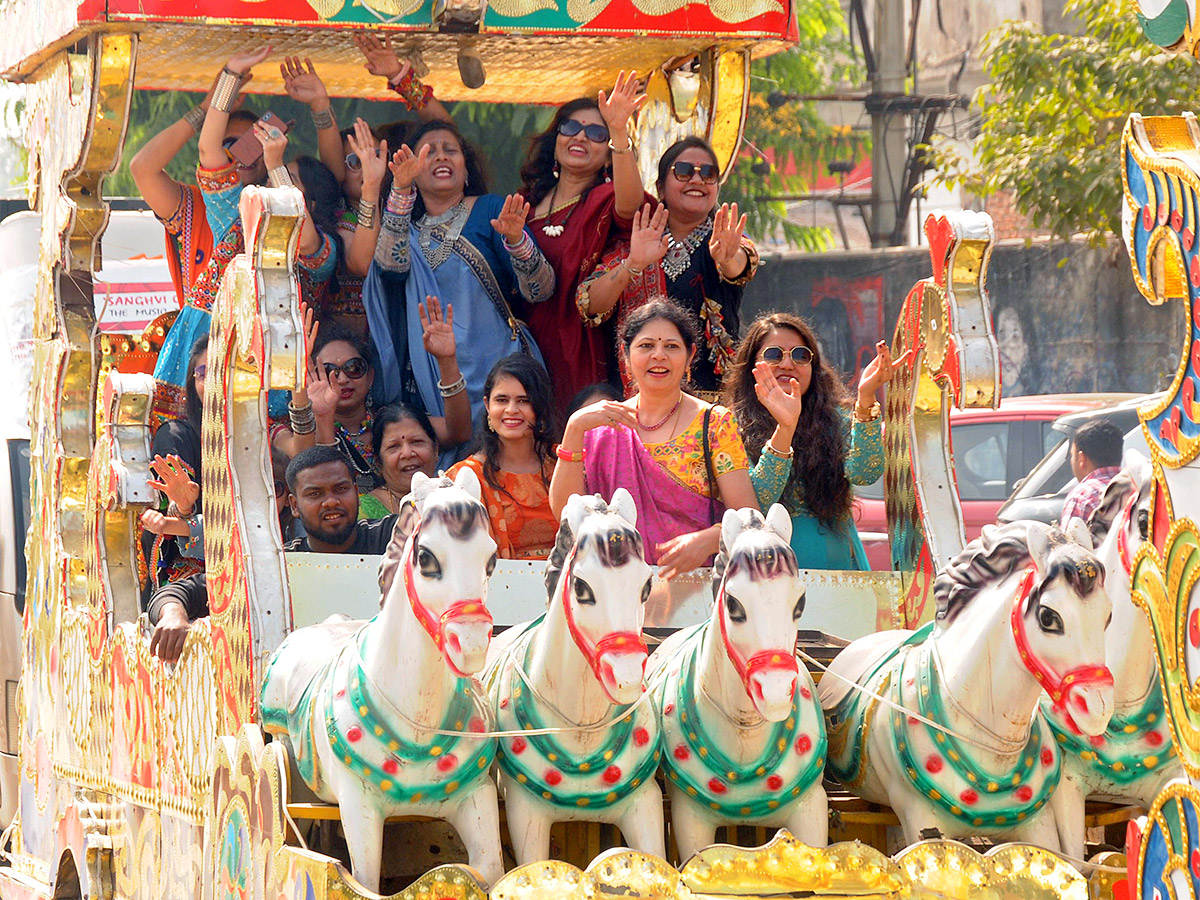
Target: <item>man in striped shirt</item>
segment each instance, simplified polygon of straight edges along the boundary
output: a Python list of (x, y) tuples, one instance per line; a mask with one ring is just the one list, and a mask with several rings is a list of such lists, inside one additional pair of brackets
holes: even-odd
[(1064, 504), (1060, 519), (1061, 526), (1065, 528), (1072, 518), (1081, 518), (1086, 522), (1101, 500), (1108, 482), (1120, 471), (1123, 445), (1123, 436), (1119, 428), (1112, 422), (1104, 419), (1095, 419), (1081, 426), (1071, 440), (1069, 455), (1072, 470), (1078, 482), (1068, 495)]

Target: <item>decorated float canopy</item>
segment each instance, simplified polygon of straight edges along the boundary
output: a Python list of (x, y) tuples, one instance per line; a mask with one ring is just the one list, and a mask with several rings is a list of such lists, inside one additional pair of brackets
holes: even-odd
[[(139, 33), (136, 88), (205, 91), (229, 56), (267, 43), (274, 47), (273, 58), (294, 54), (316, 60), (332, 93), (358, 97), (390, 97), (382, 80), (366, 72), (351, 36), (364, 31), (390, 34), (400, 55), (415, 58), (420, 76), (445, 100), (557, 104), (611, 85), (621, 69), (646, 73), (661, 68), (668, 73), (676, 115), (687, 119), (702, 89), (703, 54), (746, 59), (779, 51), (797, 38), (792, 0), (306, 0), (23, 0), (0, 5), (0, 74), (13, 81), (29, 77), (44, 60), (91, 32), (117, 28)], [(283, 93), (282, 79), (276, 67), (263, 65), (248, 90), (255, 93)], [(474, 90), (464, 85), (459, 66), (462, 55), (478, 56), (487, 79)]]

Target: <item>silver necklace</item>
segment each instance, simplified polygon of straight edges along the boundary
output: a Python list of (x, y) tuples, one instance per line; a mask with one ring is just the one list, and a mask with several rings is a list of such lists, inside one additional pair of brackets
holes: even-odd
[(687, 270), (691, 262), (691, 255), (712, 232), (713, 222), (710, 217), (681, 240), (676, 239), (668, 228), (666, 235), (668, 240), (668, 249), (661, 263), (662, 268), (668, 279), (674, 281)]
[[(449, 258), (466, 222), (468, 210), (464, 198), (451, 208), (436, 216), (425, 215), (418, 225), (418, 243), (422, 253), (432, 268), (436, 269)], [(435, 249), (431, 244), (435, 238), (439, 243)]]

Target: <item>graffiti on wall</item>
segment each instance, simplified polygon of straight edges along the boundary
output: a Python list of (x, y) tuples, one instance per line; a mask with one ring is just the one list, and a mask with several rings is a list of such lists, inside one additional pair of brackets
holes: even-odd
[(851, 384), (856, 383), (862, 368), (875, 357), (875, 343), (884, 334), (884, 315), (885, 295), (884, 278), (880, 275), (845, 278), (837, 275), (830, 275), (814, 281), (811, 296), (811, 307), (797, 311), (813, 328), (821, 342), (823, 354)]

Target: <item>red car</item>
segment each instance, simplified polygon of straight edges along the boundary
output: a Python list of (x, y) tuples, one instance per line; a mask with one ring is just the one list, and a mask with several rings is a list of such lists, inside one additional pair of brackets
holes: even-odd
[[(950, 410), (952, 447), (967, 540), (978, 537), (984, 525), (994, 523), (998, 512), (1018, 482), (1050, 451), (1066, 438), (1063, 432), (1052, 428), (1054, 421), (1062, 415), (1108, 406), (1139, 396), (1125, 393), (1086, 393), (1025, 396), (1002, 400), (998, 409)], [(855, 520), (873, 570), (891, 569), (882, 478), (870, 485), (855, 488)]]

